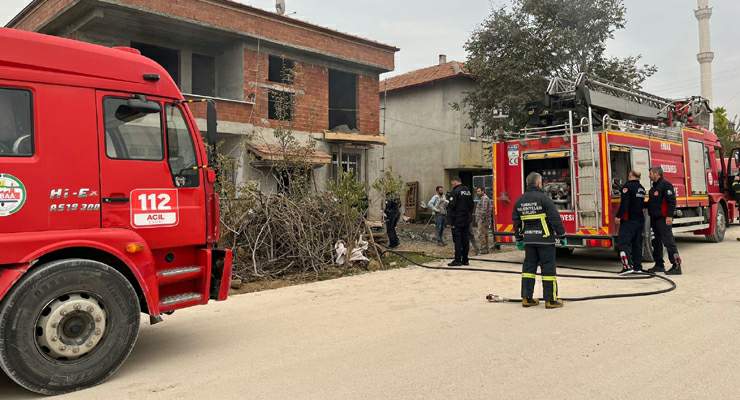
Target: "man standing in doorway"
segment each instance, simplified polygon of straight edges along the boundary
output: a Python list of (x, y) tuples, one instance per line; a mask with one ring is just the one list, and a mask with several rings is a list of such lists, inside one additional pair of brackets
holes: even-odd
[(446, 220), (448, 200), (445, 198), (443, 186), (437, 186), (435, 190), (435, 194), (428, 203), (428, 208), (432, 210), (435, 223), (437, 244), (440, 246), (445, 246), (444, 237), (444, 231)]
[(646, 193), (644, 188), (640, 183), (641, 172), (631, 170), (628, 175), (628, 181), (621, 189), (621, 194), (620, 207), (617, 213), (617, 221), (619, 225), (618, 247), (623, 268), (619, 275), (642, 272), (642, 256), (643, 234), (645, 219), (643, 214)]
[(451, 266), (465, 266), (469, 265), (469, 259), (470, 235), (473, 209), (474, 205), (473, 195), (469, 188), (463, 185), (460, 177), (454, 177), (451, 182), (453, 188), (448, 198), (448, 206), (447, 211), (448, 223), (452, 230), (452, 234), (455, 247), (455, 256), (453, 261), (447, 265)]
[(478, 203), (475, 209), (475, 217), (478, 230), (478, 243), (481, 254), (487, 254), (489, 251), (489, 239), (488, 230), (491, 225), (492, 215), (492, 203), (490, 199), (483, 188), (477, 187), (476, 192), (479, 199)]
[[(654, 167), (650, 169), (650, 179), (652, 183), (649, 195), (648, 210), (650, 216), (651, 227), (654, 233), (653, 246), (653, 254), (655, 266), (647, 271), (651, 273), (665, 272), (670, 275), (682, 275), (682, 270), (681, 259), (679, 255), (672, 229), (672, 218), (674, 214), (676, 206), (676, 194), (673, 185), (664, 178), (662, 167)], [(664, 267), (663, 252), (664, 245), (666, 247), (669, 260), (672, 264), (672, 268), (666, 272)]]
[(541, 267), (543, 293), (547, 309), (559, 308), (563, 307), (563, 302), (559, 300), (556, 273), (556, 237), (562, 237), (566, 234), (558, 210), (551, 198), (542, 191), (542, 177), (539, 173), (533, 172), (526, 177), (526, 191), (514, 205), (513, 220), (518, 249), (523, 247), (525, 254), (522, 276), (522, 307), (530, 307), (539, 305), (539, 300), (534, 298), (537, 268)]

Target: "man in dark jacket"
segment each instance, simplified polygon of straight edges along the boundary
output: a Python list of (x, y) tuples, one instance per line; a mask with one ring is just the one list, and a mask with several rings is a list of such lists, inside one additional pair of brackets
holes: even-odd
[(387, 193), (384, 211), (386, 223), (386, 231), (389, 242), (389, 248), (396, 248), (401, 244), (397, 234), (396, 228), (400, 218), (400, 200), (396, 194), (391, 193)]
[(547, 309), (563, 307), (563, 302), (558, 299), (558, 292), (556, 274), (556, 237), (564, 237), (565, 231), (559, 213), (554, 203), (542, 190), (542, 177), (539, 173), (533, 172), (526, 177), (526, 191), (515, 204), (513, 215), (513, 220), (518, 248), (523, 242), (525, 254), (522, 277), (522, 307), (531, 307), (539, 304), (539, 300), (534, 298), (534, 291), (537, 269), (540, 265), (542, 278), (543, 293)]
[[(651, 273), (664, 272), (671, 275), (682, 275), (681, 261), (672, 231), (672, 218), (674, 214), (676, 206), (676, 193), (672, 184), (663, 178), (663, 171), (661, 167), (654, 167), (650, 169), (650, 178), (653, 183), (649, 192), (648, 211), (651, 218), (651, 227), (654, 233), (653, 246), (653, 255), (655, 262), (655, 266), (647, 271)], [(663, 247), (666, 247), (672, 267), (669, 271), (665, 271), (663, 256)]]
[(470, 238), (472, 215), (474, 208), (474, 202), (472, 193), (470, 189), (463, 185), (460, 177), (454, 177), (451, 182), (453, 188), (448, 197), (447, 215), (448, 223), (452, 229), (452, 233), (455, 249), (455, 258), (448, 266), (465, 266), (469, 265), (468, 255), (469, 257)]
[(642, 271), (642, 257), (643, 235), (645, 219), (643, 213), (645, 202), (646, 193), (644, 188), (640, 183), (641, 173), (633, 170), (629, 172), (627, 183), (621, 188), (621, 196), (620, 207), (617, 213), (617, 220), (619, 224), (619, 234), (617, 243), (623, 268), (620, 274), (623, 275)]

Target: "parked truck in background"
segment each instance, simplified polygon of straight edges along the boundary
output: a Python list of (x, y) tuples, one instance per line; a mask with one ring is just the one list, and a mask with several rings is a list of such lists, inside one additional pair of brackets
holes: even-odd
[[(65, 39), (9, 29), (0, 29), (0, 286), (0, 367), (11, 379), (28, 390), (43, 394), (60, 394), (101, 383), (121, 366), (134, 346), (139, 330), (140, 313), (148, 314), (152, 323), (161, 321), (162, 314), (228, 297), (232, 252), (217, 247), (219, 235), (219, 200), (214, 188), (215, 174), (193, 115), (173, 80), (161, 66), (128, 48), (108, 48)], [(212, 141), (216, 132), (215, 105), (209, 104), (207, 137)]]
[[(557, 205), (567, 233), (567, 247), (561, 247), (560, 252), (570, 252), (576, 248), (614, 248), (618, 232), (615, 217), (620, 201), (620, 190), (630, 170), (634, 169), (642, 173), (641, 183), (648, 191), (651, 185), (648, 175), (649, 167), (659, 166), (676, 189), (677, 206), (673, 221), (674, 233), (687, 232), (706, 237), (709, 242), (722, 242), (728, 224), (739, 221), (738, 206), (730, 190), (732, 181), (739, 172), (740, 149), (732, 149), (728, 155), (715, 134), (704, 127), (711, 111), (706, 100), (697, 97), (675, 101), (665, 99), (581, 74), (577, 82), (556, 78), (550, 82), (544, 104), (532, 104), (530, 126), (520, 132), (499, 137), (493, 147), (495, 236), (498, 243), (514, 243), (513, 205), (525, 189), (524, 178), (533, 171), (543, 175), (544, 190)], [(644, 257), (652, 261), (652, 241), (645, 240)], [(650, 240), (649, 222), (644, 234)]]

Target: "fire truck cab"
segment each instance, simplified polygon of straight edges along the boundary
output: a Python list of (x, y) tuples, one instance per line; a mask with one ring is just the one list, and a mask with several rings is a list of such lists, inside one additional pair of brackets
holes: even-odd
[[(153, 323), (161, 321), (162, 314), (214, 300), (225, 300), (228, 292), (232, 258), (230, 250), (218, 249), (219, 223), (218, 197), (214, 190), (215, 172), (208, 164), (207, 151), (194, 118), (177, 86), (162, 67), (129, 48), (108, 48), (65, 39), (9, 29), (0, 30), (0, 208), (0, 366), (10, 378), (28, 390), (43, 394), (58, 394), (92, 386), (112, 375), (123, 363), (134, 346), (139, 330), (140, 313), (148, 313)], [(215, 105), (208, 106), (208, 138), (215, 138)]]
[[(651, 186), (647, 170), (653, 166), (663, 167), (664, 177), (676, 188), (677, 206), (672, 226), (675, 233), (686, 232), (704, 236), (711, 242), (723, 241), (728, 223), (737, 222), (740, 217), (737, 202), (729, 191), (732, 180), (738, 173), (737, 161), (740, 154), (735, 148), (728, 163), (723, 162), (723, 150), (716, 135), (699, 124), (711, 111), (704, 100), (699, 98), (671, 101), (582, 75), (574, 82), (555, 78), (548, 88), (546, 104), (532, 107), (533, 127), (498, 138), (493, 147), (495, 234), (498, 243), (511, 243), (515, 240), (512, 219), (513, 206), (524, 190), (524, 179), (531, 171), (543, 174), (544, 190), (558, 206), (567, 234), (567, 251), (577, 248), (614, 248), (619, 229), (615, 226), (615, 214), (619, 207), (621, 189), (631, 168), (642, 173), (641, 183), (648, 191)], [(644, 258), (652, 261), (652, 240), (645, 240)], [(646, 225), (645, 236), (650, 239), (650, 228)]]

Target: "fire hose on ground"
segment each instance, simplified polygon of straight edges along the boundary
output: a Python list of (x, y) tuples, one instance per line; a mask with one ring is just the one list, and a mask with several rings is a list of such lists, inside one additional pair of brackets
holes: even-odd
[[(567, 278), (598, 280), (641, 280), (660, 279), (669, 285), (665, 289), (635, 292), (576, 297), (563, 297), (559, 299), (569, 302), (573, 302), (612, 299), (654, 296), (671, 292), (677, 288), (677, 284), (668, 277), (646, 272), (624, 276), (602, 275), (558, 274), (558, 277)], [(431, 266), (416, 262), (404, 254), (419, 254), (431, 259), (444, 260), (450, 259), (435, 256), (431, 256), (424, 253), (405, 251), (399, 251), (386, 248), (380, 254), (393, 254), (419, 267), (431, 270), (441, 270), (495, 273), (517, 275), (521, 275), (520, 271), (496, 269), (463, 267)], [(494, 294), (490, 294), (485, 297), (489, 302), (502, 303), (520, 303), (522, 298), (508, 298)], [(519, 261), (476, 258), (469, 258), (473, 261), (487, 263), (522, 265)], [(599, 273), (603, 274), (609, 272), (598, 269), (580, 267), (557, 265), (558, 269)]]

